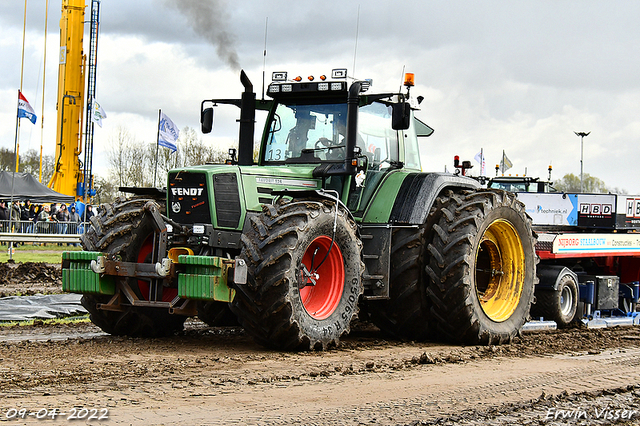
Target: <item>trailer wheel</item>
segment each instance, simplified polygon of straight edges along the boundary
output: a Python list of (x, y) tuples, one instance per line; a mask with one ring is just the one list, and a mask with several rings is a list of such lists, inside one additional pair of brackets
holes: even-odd
[[(144, 199), (133, 199), (127, 201), (114, 203), (105, 207), (105, 213), (97, 218), (92, 218), (92, 224), (82, 238), (83, 249), (89, 251), (98, 251), (120, 257), (122, 261), (139, 262), (148, 262), (152, 248), (153, 226), (151, 220), (142, 208), (150, 200)], [(154, 337), (169, 335), (181, 330), (186, 317), (178, 315), (171, 315), (167, 310), (159, 308), (123, 306), (124, 311), (109, 311), (98, 309), (97, 305), (107, 303), (112, 296), (84, 294), (82, 300), (82, 304), (90, 314), (91, 321), (105, 332), (115, 335)], [(140, 299), (148, 299), (149, 285), (147, 281), (127, 277), (127, 283)], [(172, 300), (177, 294), (177, 289), (165, 288), (161, 299), (165, 301)]]
[(425, 227), (414, 229), (400, 228), (393, 231), (391, 245), (390, 296), (388, 300), (368, 302), (368, 310), (370, 314), (371, 321), (383, 331), (400, 339), (413, 340), (424, 340), (433, 337), (434, 326), (430, 313), (431, 303), (427, 293), (426, 284), (428, 280), (424, 272), (425, 263), (424, 254), (425, 247), (424, 240)]
[(426, 271), (430, 278), (428, 293), (433, 304), (431, 312), (438, 325), (438, 331), (444, 339), (467, 344), (498, 344), (511, 341), (528, 319), (536, 279), (535, 270), (536, 258), (534, 249), (535, 237), (523, 205), (516, 200), (514, 195), (503, 191), (479, 190), (456, 193), (449, 191), (438, 199), (438, 208), (431, 213), (435, 218), (433, 237), (428, 246), (430, 258)]
[(361, 280), (363, 265), (361, 261), (361, 243), (357, 236), (355, 223), (350, 219), (346, 210), (331, 201), (317, 201), (308, 200), (293, 202), (283, 201), (276, 206), (264, 205), (262, 214), (253, 216), (248, 220), (242, 235), (242, 257), (248, 264), (248, 284), (236, 286), (236, 295), (230, 306), (247, 332), (262, 345), (285, 350), (322, 350), (338, 344), (340, 336), (349, 332), (351, 319), (358, 313), (358, 300), (363, 291)]
[(559, 328), (564, 328), (570, 325), (576, 315), (578, 304), (578, 286), (573, 276), (566, 274), (558, 281), (558, 290), (548, 289), (541, 289), (536, 292), (536, 304), (532, 306), (532, 313), (545, 319), (555, 321)]

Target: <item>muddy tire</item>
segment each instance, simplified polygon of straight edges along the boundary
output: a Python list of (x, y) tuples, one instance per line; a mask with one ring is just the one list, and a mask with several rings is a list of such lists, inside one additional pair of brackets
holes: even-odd
[(389, 300), (368, 302), (368, 309), (371, 321), (383, 331), (397, 338), (405, 340), (425, 340), (433, 337), (435, 327), (430, 315), (431, 303), (427, 295), (427, 285), (428, 279), (425, 275), (425, 245), (424, 240), (425, 230), (423, 226), (419, 228), (402, 228), (394, 229), (392, 236), (390, 280), (390, 296)]
[(239, 325), (237, 318), (230, 309), (228, 303), (216, 301), (201, 301), (197, 303), (198, 318), (203, 322), (212, 327), (235, 326)]
[(458, 192), (448, 191), (440, 197), (437, 203), (438, 207), (431, 212), (435, 220), (433, 237), (428, 246), (430, 259), (426, 270), (430, 280), (428, 292), (433, 305), (431, 311), (433, 318), (437, 321), (439, 335), (449, 341), (467, 344), (499, 344), (511, 341), (528, 319), (535, 284), (537, 280), (535, 273), (536, 258), (534, 249), (535, 237), (523, 205), (516, 200), (514, 195), (503, 191), (480, 190)]
[[(252, 216), (247, 222), (242, 237), (242, 257), (248, 264), (248, 284), (236, 286), (236, 295), (230, 307), (245, 329), (256, 341), (265, 346), (285, 350), (322, 350), (338, 344), (341, 336), (349, 332), (351, 320), (357, 315), (359, 298), (363, 291), (361, 277), (363, 266), (361, 259), (362, 244), (356, 234), (356, 225), (341, 206), (336, 214), (336, 203), (329, 201), (306, 201), (288, 202), (284, 201), (276, 205), (265, 205), (261, 214)], [(305, 275), (305, 269), (319, 276)], [(335, 238), (332, 243), (334, 224), (336, 225)]]
[(549, 289), (541, 289), (536, 292), (536, 304), (532, 306), (532, 315), (549, 320), (555, 321), (559, 328), (566, 328), (573, 322), (577, 312), (579, 295), (578, 294), (578, 285), (573, 276), (569, 274), (565, 274), (559, 281), (557, 290)]
[[(149, 199), (134, 199), (103, 206), (105, 210), (101, 216), (91, 218), (91, 225), (82, 238), (83, 249), (87, 251), (98, 251), (119, 257), (122, 261), (137, 262), (147, 262), (152, 248), (153, 227), (150, 215), (142, 209)], [(105, 332), (115, 335), (154, 337), (169, 335), (181, 330), (186, 317), (178, 315), (170, 315), (167, 309), (142, 307), (124, 306), (124, 311), (117, 312), (98, 309), (96, 305), (109, 302), (111, 296), (85, 294), (82, 299), (82, 304), (90, 314), (91, 321)], [(132, 278), (126, 278), (128, 284), (140, 299), (148, 299), (149, 282)], [(177, 289), (163, 288), (163, 301), (171, 301), (177, 294)]]

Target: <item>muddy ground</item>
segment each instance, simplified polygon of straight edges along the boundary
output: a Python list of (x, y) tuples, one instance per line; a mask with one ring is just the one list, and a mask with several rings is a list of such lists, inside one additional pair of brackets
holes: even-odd
[(390, 340), (369, 323), (358, 323), (340, 347), (326, 352), (289, 353), (267, 350), (257, 345), (239, 328), (211, 328), (194, 319), (187, 321), (185, 331), (162, 340), (107, 336), (90, 323), (0, 327), (0, 420), (9, 424), (65, 424), (75, 416), (90, 424), (149, 424), (380, 425), (462, 424), (467, 425), (543, 425), (640, 424), (640, 328), (587, 329), (583, 328), (523, 335), (507, 346), (467, 347)]
[(5, 263), (0, 263), (0, 297), (20, 295), (53, 294), (61, 292), (61, 269), (59, 264), (51, 264), (32, 262), (26, 262), (17, 264)]

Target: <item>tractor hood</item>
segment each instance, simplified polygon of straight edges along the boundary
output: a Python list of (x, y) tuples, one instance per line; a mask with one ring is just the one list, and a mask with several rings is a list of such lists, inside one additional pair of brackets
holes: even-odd
[(261, 211), (261, 204), (270, 204), (274, 201), (273, 191), (317, 190), (321, 188), (321, 179), (312, 177), (315, 165), (295, 165), (260, 167), (255, 166), (209, 165), (173, 170), (168, 174), (167, 193), (167, 216), (179, 224), (211, 224), (215, 228), (221, 228), (241, 231), (247, 211)]

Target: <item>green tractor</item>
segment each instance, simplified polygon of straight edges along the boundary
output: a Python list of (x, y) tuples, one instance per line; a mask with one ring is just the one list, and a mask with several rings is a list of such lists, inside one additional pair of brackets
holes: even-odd
[[(201, 122), (204, 134), (212, 130), (214, 106), (225, 104), (240, 107), (238, 151), (232, 150), (227, 164), (195, 166), (171, 171), (161, 200), (150, 191), (138, 190), (138, 197), (104, 206), (83, 238), (84, 252), (68, 252), (63, 255), (63, 289), (84, 294), (82, 302), (94, 323), (112, 335), (161, 336), (181, 330), (186, 317), (196, 315), (211, 326), (237, 322), (262, 345), (285, 350), (322, 350), (338, 344), (354, 318), (365, 316), (385, 332), (402, 339), (439, 339), (467, 344), (496, 344), (511, 341), (528, 318), (536, 279), (535, 268), (534, 235), (523, 207), (512, 194), (498, 190), (483, 190), (474, 179), (446, 173), (422, 173), (417, 139), (434, 131), (413, 116), (418, 103), (410, 97), (411, 77), (405, 82), (406, 92), (369, 94), (370, 81), (347, 82), (345, 69), (337, 69), (330, 78), (288, 80), (285, 73), (275, 73), (267, 91), (269, 99), (257, 100), (251, 83), (243, 71), (240, 78), (245, 89), (240, 99), (214, 99), (202, 101)], [(267, 117), (256, 162), (254, 155), (255, 110), (266, 111)]]

